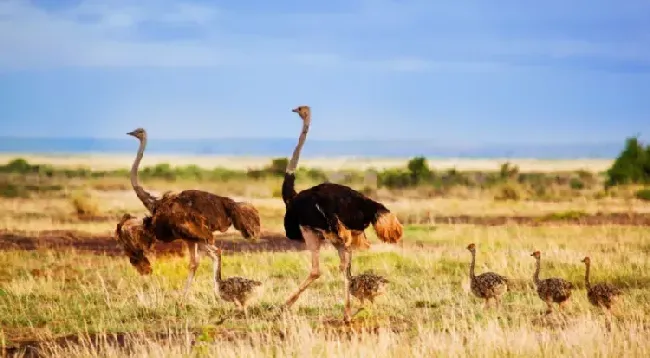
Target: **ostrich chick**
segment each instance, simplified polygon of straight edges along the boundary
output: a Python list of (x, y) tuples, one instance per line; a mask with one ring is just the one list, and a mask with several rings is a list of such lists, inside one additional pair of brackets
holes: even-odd
[(348, 278), (350, 294), (359, 300), (362, 306), (365, 305), (365, 301), (367, 300), (373, 303), (375, 298), (386, 293), (387, 285), (390, 281), (382, 276), (380, 276), (370, 272), (365, 272), (359, 275), (352, 276), (351, 271), (351, 264), (347, 268), (346, 273)]
[(243, 310), (246, 316), (248, 316), (247, 309), (248, 302), (260, 293), (262, 285), (260, 281), (253, 280), (241, 277), (230, 277), (222, 281), (222, 250), (219, 246), (216, 250), (217, 255), (216, 282), (216, 287), (218, 295), (225, 301), (234, 303), (238, 308)]
[(586, 257), (581, 261), (586, 265), (585, 280), (585, 285), (587, 289), (587, 298), (591, 304), (597, 307), (603, 308), (611, 312), (611, 309), (616, 300), (623, 293), (620, 289), (607, 283), (599, 283), (592, 286), (590, 282), (590, 257)]
[(573, 288), (575, 288), (573, 284), (561, 278), (549, 278), (541, 280), (539, 279), (541, 256), (540, 251), (536, 251), (531, 254), (536, 260), (536, 268), (533, 279), (536, 286), (538, 295), (547, 305), (547, 309), (546, 313), (548, 314), (552, 312), (552, 302), (558, 303), (561, 310), (571, 296)]
[(508, 289), (508, 279), (504, 276), (502, 276), (493, 272), (486, 272), (476, 276), (475, 273), (475, 265), (476, 251), (475, 244), (472, 243), (467, 246), (467, 250), (471, 251), (472, 257), (469, 274), (471, 290), (476, 296), (485, 300), (485, 307), (488, 307), (490, 299), (494, 299), (498, 307), (500, 303), (500, 298)]

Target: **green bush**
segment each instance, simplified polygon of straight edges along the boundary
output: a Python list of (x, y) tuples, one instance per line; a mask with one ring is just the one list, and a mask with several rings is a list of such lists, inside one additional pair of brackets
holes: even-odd
[(571, 178), (569, 184), (570, 188), (574, 190), (581, 190), (585, 188), (585, 184), (581, 179), (577, 178)]
[(637, 137), (627, 139), (623, 150), (616, 159), (607, 173), (608, 178), (606, 184), (607, 187), (624, 184), (629, 184), (650, 183), (650, 147), (644, 148)]
[(11, 183), (0, 183), (0, 197), (9, 198), (25, 198), (29, 197), (29, 194), (25, 187)]
[(410, 174), (411, 178), (411, 182), (416, 185), (422, 183), (429, 181), (431, 178), (432, 174), (427, 161), (425, 157), (419, 156), (411, 159), (407, 164), (407, 169)]
[(636, 190), (635, 197), (638, 199), (646, 201), (650, 201), (650, 189), (641, 189), (637, 191)]

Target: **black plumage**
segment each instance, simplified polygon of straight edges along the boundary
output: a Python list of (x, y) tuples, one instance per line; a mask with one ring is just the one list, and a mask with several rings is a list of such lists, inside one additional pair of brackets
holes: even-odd
[(303, 121), (303, 128), (297, 145), (287, 167), (282, 187), (282, 195), (286, 208), (284, 223), (286, 236), (292, 240), (304, 241), (312, 256), (312, 265), (310, 275), (286, 301), (285, 307), (290, 307), (310, 284), (320, 276), (319, 263), (319, 252), (322, 241), (329, 241), (337, 250), (341, 261), (340, 268), (345, 280), (345, 320), (350, 321), (350, 293), (349, 278), (344, 273), (351, 260), (351, 251), (355, 248), (368, 248), (370, 244), (363, 231), (372, 224), (379, 239), (385, 242), (396, 243), (402, 238), (403, 228), (397, 217), (382, 204), (347, 186), (331, 183), (322, 183), (299, 192), (295, 191), (295, 170), (297, 166), (299, 155), (306, 138), (311, 120), (311, 109), (307, 106), (301, 106), (294, 109)]

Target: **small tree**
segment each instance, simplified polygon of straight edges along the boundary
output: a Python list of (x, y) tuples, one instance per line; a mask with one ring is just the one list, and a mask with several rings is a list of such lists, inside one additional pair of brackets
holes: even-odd
[(431, 177), (431, 171), (428, 164), (427, 160), (423, 156), (419, 156), (411, 159), (407, 164), (407, 168), (410, 174), (412, 180), (414, 184), (419, 184), (427, 180)]
[(606, 185), (613, 186), (621, 184), (642, 183), (647, 182), (650, 176), (645, 167), (648, 166), (648, 162), (647, 153), (650, 152), (650, 148), (644, 148), (639, 141), (637, 137), (627, 138), (624, 150), (619, 154), (612, 166), (607, 172), (608, 179)]

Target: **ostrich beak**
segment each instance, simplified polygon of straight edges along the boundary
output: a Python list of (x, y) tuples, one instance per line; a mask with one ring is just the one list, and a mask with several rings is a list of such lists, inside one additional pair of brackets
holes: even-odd
[(135, 136), (135, 131), (130, 131), (132, 132), (127, 132), (126, 134), (131, 136)]
[(290, 111), (297, 113), (298, 113), (299, 109), (297, 108), (295, 108)]

